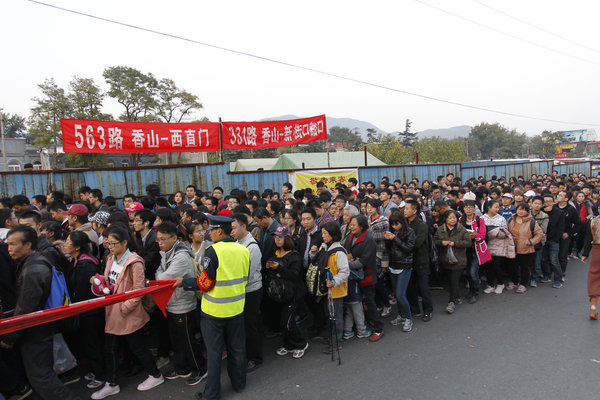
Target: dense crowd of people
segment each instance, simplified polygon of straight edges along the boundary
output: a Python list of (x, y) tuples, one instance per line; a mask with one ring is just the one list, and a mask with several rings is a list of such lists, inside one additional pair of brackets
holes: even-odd
[[(594, 242), (600, 244), (600, 225), (595, 218), (600, 204), (599, 178), (575, 174), (561, 176), (555, 173), (528, 177), (459, 178), (449, 174), (432, 181), (391, 181), (385, 176), (378, 184), (351, 179), (330, 189), (320, 181), (315, 191), (284, 184), (280, 192), (233, 189), (227, 196), (221, 186), (206, 194), (192, 185), (171, 195), (162, 195), (159, 185), (148, 185), (145, 195), (126, 194), (121, 204), (98, 188), (81, 187), (76, 200), (59, 191), (28, 197), (21, 195), (0, 199), (0, 319), (44, 309), (53, 279), (53, 266), (64, 275), (71, 303), (95, 298), (94, 279), (99, 279), (114, 294), (145, 287), (148, 280), (176, 280), (175, 290), (167, 305), (167, 316), (140, 297), (86, 313), (65, 322), (44, 325), (0, 336), (0, 393), (7, 398), (24, 399), (34, 390), (44, 399), (72, 399), (77, 397), (66, 385), (84, 378), (94, 400), (120, 393), (119, 379), (142, 374), (146, 376), (136, 389), (147, 391), (170, 379), (181, 379), (191, 387), (206, 379), (215, 351), (235, 367), (227, 368), (235, 390), (243, 390), (246, 374), (263, 364), (263, 338), (280, 338), (276, 355), (299, 359), (321, 341), (324, 353), (338, 355), (345, 340), (358, 339), (378, 342), (389, 328), (410, 332), (418, 319), (424, 324), (434, 317), (431, 289), (444, 287), (449, 293), (444, 313), (453, 314), (465, 303), (474, 304), (486, 295), (523, 294), (543, 283), (559, 289), (565, 285), (568, 259), (586, 259)], [(206, 320), (214, 315), (225, 320), (240, 316), (224, 349), (215, 345)], [(54, 334), (62, 331), (67, 349), (77, 358), (78, 367), (58, 371), (53, 360)], [(239, 307), (239, 313), (224, 314), (223, 299), (215, 299), (213, 289), (220, 282), (236, 294), (228, 307)], [(225, 271), (216, 266), (243, 257), (247, 271), (222, 282)], [(590, 288), (590, 318), (598, 319), (599, 277)], [(220, 384), (205, 390), (204, 398), (220, 398)], [(600, 271), (590, 269), (590, 276), (600, 276)], [(225, 245), (235, 241), (242, 249)]]

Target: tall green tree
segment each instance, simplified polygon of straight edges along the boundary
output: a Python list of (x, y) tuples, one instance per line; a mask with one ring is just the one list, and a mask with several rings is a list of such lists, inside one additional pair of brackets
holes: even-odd
[(36, 104), (32, 107), (30, 116), (28, 121), (29, 129), (29, 135), (35, 145), (42, 147), (46, 147), (54, 142), (54, 136), (57, 135), (57, 142), (59, 141), (60, 123), (60, 118), (69, 118), (73, 113), (73, 107), (64, 89), (60, 87), (55, 83), (53, 78), (46, 80), (38, 86), (42, 94), (42, 97), (36, 97), (32, 99)]
[(4, 133), (6, 138), (24, 138), (27, 134), (25, 122), (25, 117), (16, 114), (10, 115), (12, 114), (2, 112), (1, 114)]
[(552, 158), (557, 151), (556, 147), (557, 145), (565, 142), (565, 136), (563, 131), (558, 131), (554, 132), (550, 130), (544, 130), (541, 134), (535, 136), (530, 139), (529, 144), (530, 148), (529, 149), (530, 153), (536, 155), (541, 158)]
[(180, 122), (197, 110), (204, 108), (197, 96), (177, 87), (174, 81), (165, 77), (159, 81), (156, 93), (156, 115), (165, 122)]
[(522, 147), (527, 141), (526, 135), (517, 133), (516, 130), (509, 130), (497, 123), (491, 124), (483, 122), (472, 128), (468, 138), (469, 155), (474, 159), (507, 158), (521, 157)]
[(386, 135), (380, 135), (376, 139), (370, 141), (367, 148), (370, 153), (385, 163), (390, 165), (415, 163), (418, 155), (419, 163), (461, 162), (469, 160), (466, 150), (466, 143), (463, 138), (451, 139), (436, 137), (427, 138), (416, 140), (412, 146), (407, 146), (402, 143), (402, 138), (390, 134)]
[(349, 128), (334, 126), (329, 129), (328, 140), (329, 143), (343, 143), (352, 144), (351, 146), (347, 145), (350, 150), (359, 150), (362, 146), (362, 138), (358, 130), (359, 129), (351, 130)]
[(406, 119), (405, 125), (405, 129), (399, 134), (402, 140), (402, 143), (406, 146), (413, 146), (414, 144), (417, 140), (417, 132), (411, 132), (411, 128), (412, 122), (408, 119)]
[(366, 129), (367, 133), (367, 139), (369, 140), (377, 138), (377, 130), (373, 128), (368, 128)]
[(105, 94), (99, 86), (95, 84), (94, 80), (90, 78), (83, 78), (75, 76), (69, 83), (67, 96), (68, 100), (71, 104), (72, 110), (72, 118), (79, 119), (110, 120), (112, 116), (101, 111), (103, 104)]
[(145, 74), (135, 68), (122, 66), (105, 68), (103, 75), (109, 87), (107, 94), (115, 99), (126, 109), (118, 118), (125, 121), (137, 121), (152, 122), (157, 120), (153, 113), (157, 107), (158, 103), (156, 96), (158, 89), (158, 81), (152, 73)]

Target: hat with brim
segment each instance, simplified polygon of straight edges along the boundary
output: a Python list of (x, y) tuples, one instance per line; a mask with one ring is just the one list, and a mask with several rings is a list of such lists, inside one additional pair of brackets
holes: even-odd
[(209, 231), (213, 229), (221, 228), (225, 226), (230, 226), (234, 219), (230, 218), (230, 217), (218, 215), (207, 215), (208, 218), (210, 223), (207, 229)]
[(288, 227), (286, 226), (278, 226), (275, 231), (271, 233), (273, 236), (278, 237), (282, 237), (291, 236), (291, 233)]

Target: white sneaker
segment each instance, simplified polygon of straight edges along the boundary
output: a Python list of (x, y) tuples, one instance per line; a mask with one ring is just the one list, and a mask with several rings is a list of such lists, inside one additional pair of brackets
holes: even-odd
[(380, 315), (382, 316), (380, 317), (384, 317), (384, 318), (389, 316), (391, 312), (391, 307), (383, 307), (383, 308)]
[(502, 294), (503, 291), (505, 286), (503, 285), (505, 284), (499, 284), (501, 285), (497, 285), (494, 291), (495, 294)]
[(89, 382), (88, 383), (86, 386), (88, 389), (96, 389), (101, 387), (106, 383), (103, 381), (101, 381), (94, 379)]
[(149, 375), (147, 379), (143, 382), (138, 385), (137, 388), (138, 391), (146, 391), (151, 389), (163, 383), (164, 382), (164, 378), (162, 374), (157, 378), (156, 378), (151, 375)]
[(118, 394), (120, 391), (120, 389), (119, 385), (112, 386), (107, 382), (101, 389), (95, 392), (91, 395), (91, 399), (96, 400), (104, 399), (105, 398), (112, 395)]
[(486, 294), (492, 294), (490, 293), (494, 292), (494, 287), (488, 286), (482, 291)]

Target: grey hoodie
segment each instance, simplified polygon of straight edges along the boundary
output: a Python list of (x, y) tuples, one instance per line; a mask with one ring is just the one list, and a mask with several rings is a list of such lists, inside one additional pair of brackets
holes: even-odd
[[(161, 263), (156, 272), (156, 280), (169, 280), (181, 277), (186, 278), (195, 278), (195, 273), (193, 263), (194, 254), (192, 250), (181, 241), (177, 241), (170, 250), (166, 252), (160, 251), (161, 257)], [(167, 311), (174, 314), (184, 314), (194, 310), (197, 305), (196, 296), (194, 291), (184, 291), (183, 288), (176, 288), (167, 305)]]

